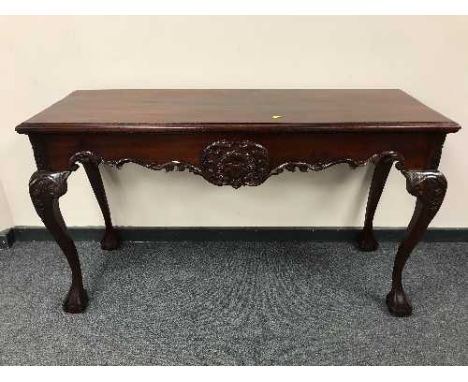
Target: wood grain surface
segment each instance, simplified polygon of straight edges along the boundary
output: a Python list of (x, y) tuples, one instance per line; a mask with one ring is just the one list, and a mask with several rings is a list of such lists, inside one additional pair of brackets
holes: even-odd
[(379, 90), (331, 90), (300, 90), (296, 89), (272, 90), (244, 90), (236, 89), (194, 90), (172, 89), (168, 90), (78, 90), (18, 126), (17, 131), (21, 133), (36, 131), (47, 132), (83, 132), (98, 129), (103, 132), (112, 131), (172, 131), (200, 130), (239, 131), (251, 130), (270, 131), (294, 130), (317, 131), (401, 130), (410, 131), (415, 130), (453, 132), (460, 128), (458, 124), (429, 108), (402, 91), (393, 89)]

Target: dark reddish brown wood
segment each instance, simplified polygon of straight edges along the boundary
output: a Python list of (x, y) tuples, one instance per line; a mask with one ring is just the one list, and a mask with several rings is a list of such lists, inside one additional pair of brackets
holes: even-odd
[(88, 297), (83, 285), (80, 263), (75, 245), (68, 232), (59, 208), (58, 199), (67, 192), (67, 179), (70, 174), (68, 171), (62, 172), (51, 172), (42, 170), (38, 170), (32, 175), (29, 185), (30, 194), (32, 201), (37, 213), (64, 253), (71, 269), (72, 275), (72, 283), (63, 305), (64, 310), (69, 313), (79, 313), (85, 311), (88, 301)]
[(373, 227), (373, 221), (376, 209), (382, 193), (391, 168), (395, 159), (391, 154), (386, 156), (383, 156), (376, 161), (373, 177), (371, 183), (366, 211), (365, 221), (363, 229), (360, 233), (357, 241), (359, 248), (363, 251), (374, 251), (378, 249), (378, 243), (374, 236)]
[(199, 166), (202, 151), (212, 143), (224, 140), (231, 141), (250, 141), (261, 145), (267, 149), (272, 169), (287, 162), (302, 161), (310, 163), (322, 161), (335, 161), (343, 159), (352, 159), (358, 161), (366, 161), (374, 154), (390, 151), (397, 151), (403, 156), (407, 167), (417, 169), (432, 168), (432, 161), (444, 140), (445, 134), (437, 132), (413, 132), (409, 133), (387, 132), (360, 132), (352, 133), (348, 132), (276, 133), (238, 133), (234, 132), (216, 133), (183, 133), (179, 134), (169, 133), (142, 133), (137, 131), (133, 133), (74, 133), (67, 134), (53, 133), (41, 134), (37, 132), (28, 134), (32, 141), (41, 141), (39, 148), (34, 150), (35, 154), (48, 169), (65, 170), (70, 169), (70, 158), (79, 151), (90, 151), (108, 161), (123, 159), (137, 160), (146, 164), (161, 164), (175, 160)]
[(325, 131), (414, 130), (452, 132), (460, 129), (456, 123), (427, 107), (400, 90), (325, 89), (319, 90), (290, 89), (276, 90), (245, 90), (235, 89), (201, 90), (166, 89), (162, 90), (88, 90), (76, 91), (19, 126), (17, 131), (24, 133), (36, 131), (65, 132), (93, 132), (156, 131), (160, 132), (201, 131), (273, 132), (282, 131)]
[(103, 215), (105, 226), (105, 232), (101, 242), (101, 248), (105, 250), (113, 250), (118, 249), (120, 242), (118, 234), (114, 228), (112, 223), (111, 216), (103, 182), (99, 170), (100, 159), (94, 155), (83, 155), (79, 158), (75, 157), (76, 160), (82, 163), (87, 175)]
[(387, 298), (387, 305), (394, 315), (409, 315), (412, 309), (402, 288), (401, 275), (407, 259), (442, 203), (446, 185), (445, 177), (437, 170), (446, 133), (458, 131), (459, 125), (436, 112), (399, 90), (107, 90), (102, 91), (78, 91), (18, 126), (16, 131), (29, 135), (38, 169), (31, 179), (30, 192), (36, 210), (63, 250), (72, 270), (72, 285), (64, 307), (69, 312), (84, 311), (87, 301), (75, 246), (69, 236), (59, 210), (58, 198), (66, 192), (66, 179), (79, 163), (83, 163), (104, 217), (107, 229), (101, 246), (107, 250), (118, 247), (118, 238), (112, 226), (108, 204), (98, 166), (102, 163), (119, 167), (131, 161), (155, 170), (187, 170), (216, 185), (229, 185), (235, 188), (248, 185), (255, 186), (284, 171), (317, 171), (343, 162), (354, 168), (370, 162), (377, 163), (370, 191), (364, 228), (359, 239), (359, 246), (365, 250), (375, 249), (377, 245), (372, 233), (373, 219), (388, 173), (393, 161), (406, 178), (408, 191), (418, 198), (415, 213), (395, 260), (392, 289)]
[(413, 250), (424, 234), (429, 224), (439, 209), (444, 199), (447, 187), (447, 182), (444, 175), (438, 171), (402, 171), (407, 180), (407, 189), (409, 193), (417, 197), (416, 208), (409, 224), (407, 233), (400, 245), (395, 260), (392, 278), (392, 287), (386, 299), (387, 305), (391, 313), (397, 316), (409, 316), (412, 312), (412, 307), (403, 289), (402, 282), (402, 273), (407, 260)]

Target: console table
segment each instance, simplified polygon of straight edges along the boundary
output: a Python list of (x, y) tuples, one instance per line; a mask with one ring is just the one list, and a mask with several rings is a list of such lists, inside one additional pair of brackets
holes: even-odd
[(386, 298), (388, 309), (396, 316), (410, 316), (412, 308), (402, 286), (402, 271), (409, 256), (442, 204), (448, 183), (438, 167), (446, 134), (456, 132), (460, 126), (399, 90), (92, 90), (75, 92), (18, 126), (17, 132), (29, 136), (38, 170), (32, 175), (29, 185), (30, 196), (38, 214), (64, 253), (71, 269), (71, 285), (63, 305), (65, 311), (71, 313), (84, 312), (88, 299), (83, 284), (79, 259), (75, 245), (68, 233), (59, 208), (59, 198), (67, 192), (67, 179), (80, 162), (86, 172), (104, 217), (105, 231), (101, 244), (104, 250), (118, 249), (119, 237), (113, 226), (104, 188), (98, 166), (104, 164), (119, 167), (130, 161), (154, 170), (179, 171), (187, 170), (218, 186), (259, 186), (271, 176), (287, 171), (318, 171), (343, 162), (352, 167), (361, 166), (371, 162), (375, 165), (367, 206), (364, 227), (357, 238), (358, 246), (364, 251), (374, 251), (378, 246), (373, 233), (373, 217), (393, 162), (406, 179), (406, 190), (416, 197), (416, 206), (406, 234), (396, 252), (391, 289)]

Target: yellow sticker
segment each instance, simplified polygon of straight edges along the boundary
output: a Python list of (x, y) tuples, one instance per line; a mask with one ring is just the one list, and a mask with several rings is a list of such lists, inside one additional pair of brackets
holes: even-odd
[(281, 115), (274, 115), (273, 114), (272, 119), (276, 119), (283, 118), (283, 116)]

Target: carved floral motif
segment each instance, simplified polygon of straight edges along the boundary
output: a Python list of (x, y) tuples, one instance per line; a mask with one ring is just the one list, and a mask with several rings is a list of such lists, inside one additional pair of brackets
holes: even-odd
[(211, 183), (219, 186), (224, 185), (230, 185), (236, 189), (242, 186), (255, 186), (264, 182), (269, 175), (269, 158), (267, 149), (259, 144), (248, 141), (229, 141), (224, 140), (215, 142), (205, 148), (201, 157), (201, 168), (203, 177)]

